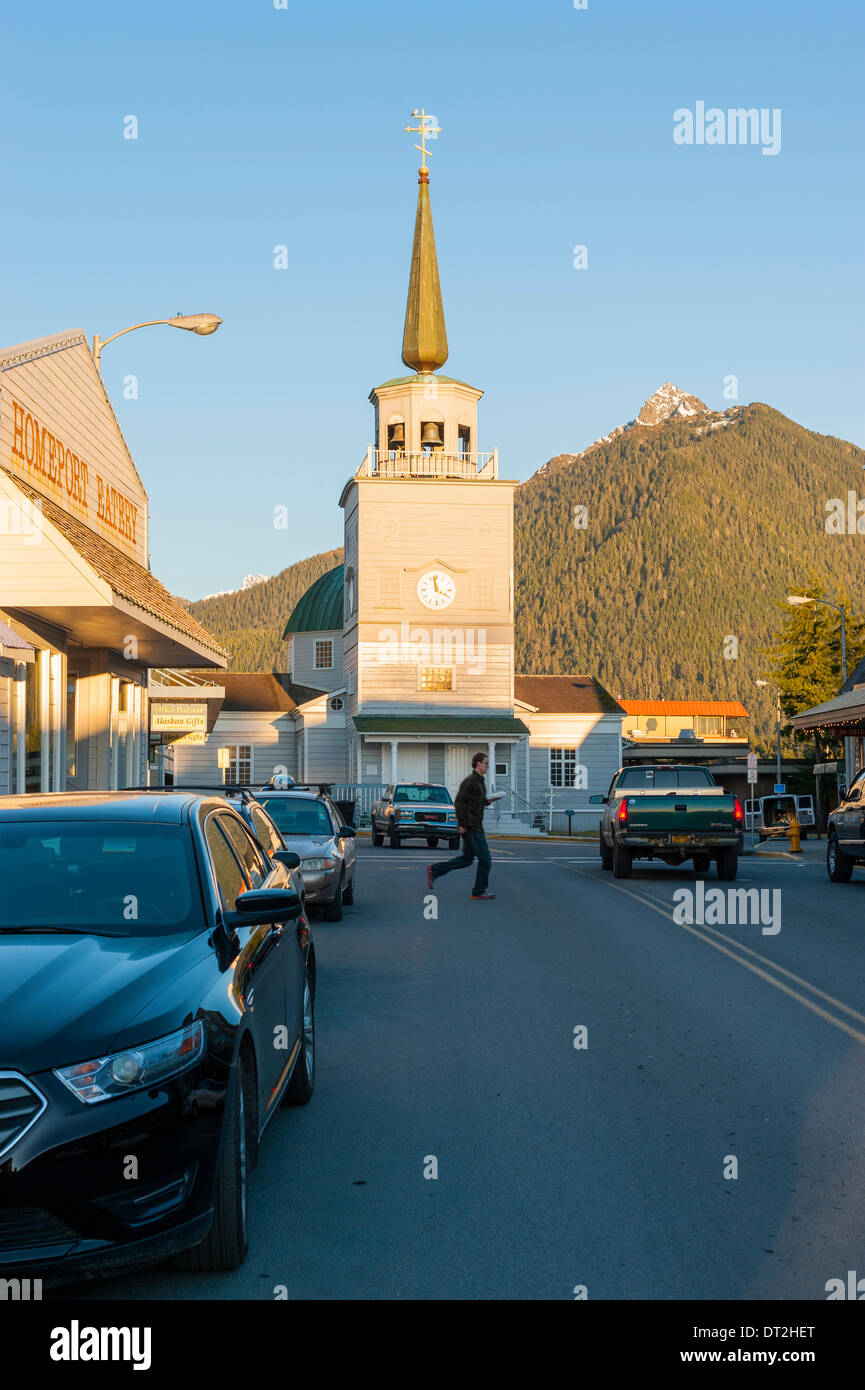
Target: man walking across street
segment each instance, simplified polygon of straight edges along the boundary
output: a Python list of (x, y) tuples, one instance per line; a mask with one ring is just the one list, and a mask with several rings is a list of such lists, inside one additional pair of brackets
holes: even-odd
[(472, 758), (472, 773), (461, 782), (455, 801), (458, 828), (462, 838), (462, 853), (453, 859), (427, 867), (427, 886), (432, 889), (436, 879), (454, 870), (469, 867), (476, 857), (478, 862), (475, 883), (471, 896), (473, 900), (492, 900), (495, 895), (486, 891), (492, 862), (483, 827), (483, 810), (489, 803), (484, 775), (489, 767), (488, 755), (478, 752)]

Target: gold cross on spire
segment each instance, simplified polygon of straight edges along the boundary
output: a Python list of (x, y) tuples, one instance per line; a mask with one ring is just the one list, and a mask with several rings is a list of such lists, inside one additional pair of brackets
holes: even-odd
[(422, 161), (421, 172), (428, 173), (426, 162), (427, 158), (426, 138), (436, 138), (441, 131), (440, 127), (434, 123), (436, 116), (427, 116), (424, 109), (419, 110), (415, 109), (411, 114), (413, 118), (418, 119), (420, 123), (416, 126), (408, 126), (404, 128), (407, 133), (420, 133), (422, 141), (421, 145), (415, 145), (416, 149), (420, 150), (422, 154)]

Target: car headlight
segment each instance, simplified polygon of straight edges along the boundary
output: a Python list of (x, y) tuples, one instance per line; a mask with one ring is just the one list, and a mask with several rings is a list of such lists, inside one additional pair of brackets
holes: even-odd
[(334, 858), (326, 857), (324, 858), (310, 858), (301, 860), (301, 869), (310, 872), (320, 871), (335, 868), (338, 861)]
[(164, 1081), (182, 1072), (196, 1063), (205, 1051), (205, 1030), (203, 1022), (198, 1021), (148, 1044), (68, 1067), (55, 1070), (55, 1074), (80, 1101), (89, 1104), (120, 1096)]

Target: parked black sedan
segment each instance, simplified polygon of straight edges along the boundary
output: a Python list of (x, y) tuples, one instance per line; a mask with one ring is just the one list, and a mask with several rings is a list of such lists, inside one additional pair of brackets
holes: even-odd
[(103, 1268), (173, 1255), (184, 1269), (221, 1270), (238, 1267), (247, 1251), (247, 1182), (264, 1128), (281, 1101), (305, 1105), (313, 1094), (315, 955), (310, 930), (293, 884), (296, 856), (285, 850), (267, 859), (239, 815), (221, 798), (181, 791), (0, 798), (0, 1273), (73, 1279)]

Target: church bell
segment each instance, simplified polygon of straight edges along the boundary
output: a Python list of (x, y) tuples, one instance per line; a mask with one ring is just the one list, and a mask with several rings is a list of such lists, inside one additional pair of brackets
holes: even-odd
[(423, 426), (421, 440), (423, 448), (438, 449), (443, 448), (443, 441), (440, 424), (436, 422), (426, 422)]

